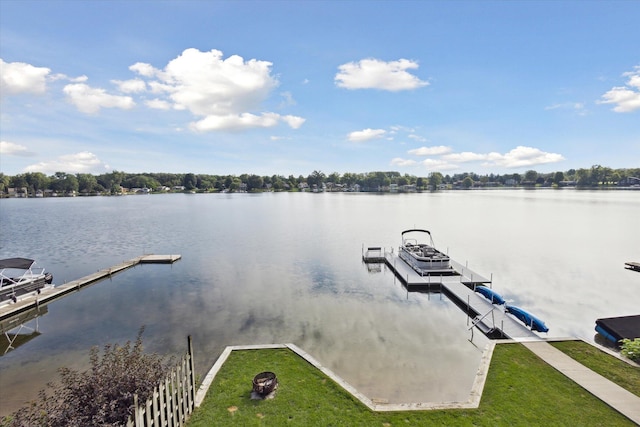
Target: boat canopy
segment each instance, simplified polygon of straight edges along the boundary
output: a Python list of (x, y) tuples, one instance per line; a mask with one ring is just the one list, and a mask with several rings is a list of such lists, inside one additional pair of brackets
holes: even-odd
[(30, 269), (35, 262), (34, 260), (25, 258), (9, 258), (0, 260), (0, 269), (21, 269), (26, 270)]
[(430, 231), (422, 229), (410, 229), (402, 232), (402, 236), (403, 235), (407, 233), (416, 232), (423, 232), (429, 234), (431, 237), (431, 235)]

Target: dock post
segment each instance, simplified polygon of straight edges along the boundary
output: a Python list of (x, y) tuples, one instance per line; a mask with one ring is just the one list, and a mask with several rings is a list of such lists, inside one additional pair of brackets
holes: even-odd
[(470, 298), (468, 294), (467, 296), (468, 301), (467, 304), (467, 326), (469, 325), (470, 311), (469, 312), (470, 302)]

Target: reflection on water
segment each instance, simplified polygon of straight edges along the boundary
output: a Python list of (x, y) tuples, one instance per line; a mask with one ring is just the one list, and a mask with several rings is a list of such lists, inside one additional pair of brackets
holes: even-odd
[(0, 257), (29, 256), (51, 271), (59, 284), (145, 253), (181, 253), (182, 260), (173, 265), (143, 265), (123, 272), (49, 305), (49, 314), (39, 321), (42, 335), (0, 358), (0, 413), (9, 413), (54, 377), (58, 366), (86, 367), (89, 347), (134, 339), (141, 325), (146, 325), (144, 339), (147, 349), (165, 354), (184, 353), (187, 335), (193, 336), (197, 372), (203, 376), (226, 345), (293, 342), (368, 396), (395, 402), (467, 400), (486, 339), (476, 332), (471, 344), (464, 314), (442, 294), (408, 293), (385, 266), (372, 273), (361, 262), (362, 246), (398, 246), (402, 230), (416, 226), (432, 230), (437, 245), (484, 276), (494, 272), (494, 287), (508, 299), (538, 315), (551, 327), (551, 336), (593, 337), (594, 318), (637, 313), (633, 300), (640, 275), (623, 270), (623, 262), (637, 258), (638, 229), (622, 228), (640, 215), (640, 194), (496, 191), (376, 196), (361, 194), (169, 195), (91, 198), (0, 201)]
[(48, 311), (47, 306), (34, 308), (7, 318), (0, 321), (0, 357), (35, 338), (40, 335), (39, 326), (40, 317), (44, 316)]

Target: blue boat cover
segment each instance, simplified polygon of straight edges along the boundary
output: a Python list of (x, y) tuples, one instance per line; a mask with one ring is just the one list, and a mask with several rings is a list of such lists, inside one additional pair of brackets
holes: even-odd
[(475, 287), (475, 291), (481, 294), (486, 298), (490, 300), (494, 304), (500, 305), (505, 304), (505, 300), (501, 296), (501, 295), (489, 288), (480, 284)]
[(549, 328), (545, 325), (543, 321), (537, 318), (528, 312), (516, 306), (506, 305), (505, 310), (509, 313), (513, 315), (533, 330), (541, 332), (548, 332)]

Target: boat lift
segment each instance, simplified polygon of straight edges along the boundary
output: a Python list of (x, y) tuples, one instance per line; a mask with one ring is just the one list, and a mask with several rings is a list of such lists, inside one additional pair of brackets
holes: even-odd
[[(18, 314), (0, 321), (0, 334), (4, 336), (6, 340), (0, 347), (1, 356), (33, 339), (41, 334), (39, 330), (39, 318), (48, 313), (48, 307), (45, 305)], [(23, 330), (30, 331), (29, 333), (22, 333)], [(29, 323), (34, 321), (30, 327)]]

